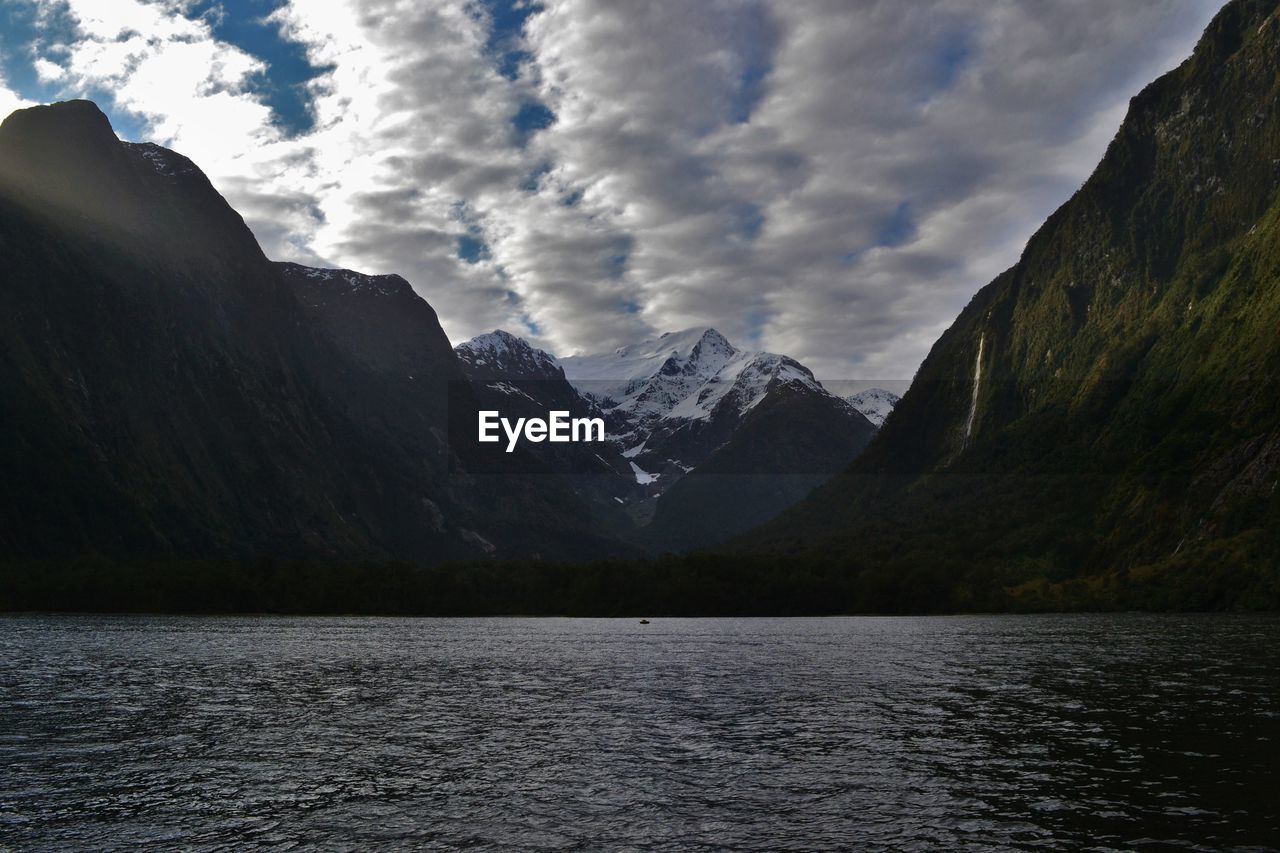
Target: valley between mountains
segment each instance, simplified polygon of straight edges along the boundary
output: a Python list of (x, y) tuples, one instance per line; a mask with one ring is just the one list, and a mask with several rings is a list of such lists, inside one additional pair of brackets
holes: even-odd
[[(784, 356), (741, 350), (710, 328), (670, 334), (604, 355), (557, 359), (502, 331), (451, 347), (432, 308), (404, 278), (267, 261), (243, 222), (190, 160), (161, 147), (120, 142), (97, 106), (83, 100), (18, 111), (0, 126), (5, 286), (3, 464), (10, 483), (0, 545), (9, 554), (52, 559), (92, 552), (112, 557), (269, 557), (311, 559), (591, 558), (684, 550), (720, 543), (775, 515), (852, 461), (876, 430), (852, 402), (829, 393), (804, 366)], [(603, 415), (610, 428), (606, 444), (530, 446), (517, 454), (518, 471), (498, 473), (460, 461), (450, 442), (450, 416), (472, 429), (482, 407), (526, 417), (557, 410)], [(878, 391), (870, 412), (882, 413), (889, 397)]]

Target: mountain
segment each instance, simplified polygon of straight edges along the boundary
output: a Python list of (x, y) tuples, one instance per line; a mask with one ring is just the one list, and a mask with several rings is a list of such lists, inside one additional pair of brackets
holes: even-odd
[[(478, 411), (491, 406), (487, 386), (468, 382), (467, 365), (451, 348), (432, 307), (399, 275), (368, 275), (349, 270), (317, 269), (293, 263), (275, 264), (313, 324), (338, 350), (372, 374), (340, 391), (347, 416), (365, 423), (374, 434), (391, 438), (394, 448), (405, 456), (397, 466), (412, 473), (413, 482), (444, 484), (452, 510), (441, 518), (467, 520), (458, 535), (488, 556), (577, 558), (624, 555), (632, 551), (617, 539), (615, 511), (596, 509), (558, 469), (524, 447), (509, 456), (489, 447), (477, 457), (472, 440)], [(514, 468), (486, 466), (485, 461), (514, 464)]]
[(876, 428), (845, 401), (833, 395), (815, 392), (811, 384), (798, 381), (775, 384), (744, 412), (726, 440), (697, 465), (665, 489), (655, 501), (653, 520), (644, 530), (643, 540), (654, 550), (681, 551), (717, 545), (771, 519), (848, 465), (872, 439)]
[(877, 429), (883, 426), (885, 420), (901, 399), (898, 395), (880, 388), (872, 388), (844, 397), (853, 407), (867, 418)]
[[(499, 411), (506, 418), (546, 418), (551, 411), (567, 411), (572, 418), (603, 416), (596, 402), (583, 396), (565, 378), (563, 370), (552, 355), (501, 329), (460, 343), (454, 350), (462, 370), (483, 410)], [(625, 509), (644, 496), (616, 441), (581, 443), (530, 443), (521, 446), (538, 463), (537, 470), (556, 474), (577, 495), (587, 502), (601, 528), (616, 536), (625, 536), (633, 526)], [(531, 470), (527, 464), (503, 458), (506, 465), (495, 470), (507, 475)]]
[[(565, 382), (564, 370), (549, 353), (532, 346), (522, 339), (503, 330), (496, 330), (471, 339), (455, 347), (455, 353), (464, 370), (470, 378), (478, 380), (508, 380)], [(573, 389), (569, 388), (566, 394), (576, 396)]]
[(1275, 582), (1280, 559), (1280, 386), (1280, 17), (1276, 0), (1234, 0), (1219, 13), (1188, 60), (1138, 94), (1094, 175), (1035, 233), (1018, 263), (980, 291), (935, 345), (891, 418), (851, 468), (786, 514), (736, 544), (738, 550), (841, 560), (854, 571), (878, 572), (961, 607), (980, 576), (1012, 596), (1053, 606), (1124, 601), (1139, 587), (1222, 606), (1230, 589)]
[(433, 311), (400, 278), (274, 265), (264, 257), (247, 226), (190, 160), (160, 146), (119, 142), (102, 112), (85, 100), (15, 111), (0, 126), (0, 345), (0, 478), (12, 486), (0, 493), (0, 553), (9, 558), (295, 557), (313, 559), (399, 558), (425, 562), (490, 555), (587, 555), (611, 552), (609, 541), (593, 532), (582, 502), (552, 482), (498, 484), (450, 469), (444, 396), (432, 390), (463, 378)]
[[(610, 433), (624, 445), (640, 480), (649, 480), (654, 494), (702, 463), (737, 431), (749, 412), (780, 389), (822, 399), (833, 398), (807, 368), (787, 356), (738, 349), (713, 328), (694, 328), (661, 336), (601, 354), (568, 357), (559, 360), (568, 378), (581, 393), (598, 402), (606, 415)], [(850, 434), (870, 438), (865, 419), (846, 404), (831, 407), (848, 426)]]
[(849, 463), (874, 435), (875, 427), (849, 403), (828, 392), (803, 365), (785, 356), (738, 349), (714, 329), (698, 328), (664, 335), (601, 354), (558, 358), (501, 329), (460, 344), (454, 349), (479, 398), (508, 417), (544, 416), (552, 409), (605, 419), (607, 444), (539, 444), (530, 451), (551, 469), (565, 474), (577, 494), (594, 505), (610, 531), (653, 552), (684, 551), (719, 543), (774, 516)]
[(718, 543), (772, 517), (849, 463), (872, 438), (875, 427), (849, 404), (828, 392), (805, 366), (786, 356), (738, 349), (713, 328), (694, 328), (625, 346), (606, 353), (568, 357), (558, 360), (568, 379), (584, 397), (595, 402), (605, 415), (608, 433), (622, 447), (645, 498), (634, 506), (634, 516), (642, 526), (640, 539), (652, 550), (686, 550)]

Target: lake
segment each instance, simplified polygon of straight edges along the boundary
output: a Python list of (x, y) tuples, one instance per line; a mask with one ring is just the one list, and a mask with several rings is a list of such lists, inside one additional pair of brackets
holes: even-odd
[(1265, 616), (1090, 616), (778, 619), (473, 619), (0, 616), (0, 849), (130, 849), (145, 844), (195, 849), (312, 846), (364, 849), (372, 846), (656, 849), (767, 848), (1123, 848), (1160, 842), (1185, 848), (1280, 845), (1280, 619)]

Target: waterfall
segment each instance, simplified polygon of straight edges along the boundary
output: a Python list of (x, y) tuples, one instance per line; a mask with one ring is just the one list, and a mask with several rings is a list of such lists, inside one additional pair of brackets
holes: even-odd
[(974, 368), (972, 397), (970, 410), (967, 421), (963, 448), (967, 447), (972, 431), (977, 409), (982, 372), (982, 361), (985, 343), (985, 331), (980, 336), (979, 346)]

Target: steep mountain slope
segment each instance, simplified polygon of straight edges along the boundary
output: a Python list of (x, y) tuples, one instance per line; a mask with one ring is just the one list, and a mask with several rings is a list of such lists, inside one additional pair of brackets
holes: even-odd
[(572, 504), (550, 503), (547, 528), (535, 538), (523, 527), (531, 495), (516, 493), (505, 503), (491, 501), (464, 477), (448, 477), (443, 408), (391, 376), (399, 369), (438, 381), (461, 376), (447, 342), (425, 302), (413, 337), (401, 339), (393, 327), (353, 347), (356, 337), (322, 327), (260, 250), (247, 227), (188, 159), (157, 146), (120, 143), (95, 105), (81, 101), (17, 111), (0, 124), (0, 381), (0, 476), (10, 487), (0, 491), (0, 553), (7, 557), (63, 557), (94, 553), (123, 557), (292, 556), (314, 558), (397, 557), (426, 560), (533, 551), (580, 538)]
[(1033, 237), (1019, 263), (980, 292), (935, 346), (885, 428), (849, 471), (774, 522), (743, 540), (739, 548), (840, 558), (857, 567), (996, 569), (1025, 595), (1067, 578), (1097, 574), (1097, 587), (1113, 589), (1162, 569), (1207, 572), (1226, 566), (1280, 566), (1277, 482), (1280, 478), (1280, 335), (1280, 20), (1276, 0), (1234, 0), (1217, 16), (1190, 59), (1134, 98), (1127, 117), (1094, 175)]
[(643, 540), (656, 550), (681, 551), (717, 545), (778, 515), (847, 466), (872, 439), (875, 428), (838, 396), (815, 394), (806, 383), (796, 382), (777, 386), (746, 412), (732, 434), (700, 464), (665, 490), (657, 500), (653, 520), (643, 532)]
[[(0, 467), (16, 488), (4, 490), (0, 545), (6, 553), (75, 553), (88, 548), (125, 552), (251, 548), (279, 542), (283, 552), (373, 550), (368, 538), (343, 520), (349, 507), (328, 505), (334, 482), (305, 459), (333, 447), (332, 424), (324, 418), (317, 394), (298, 373), (295, 350), (306, 342), (290, 328), (298, 318), (291, 297), (259, 253), (247, 228), (186, 159), (150, 146), (121, 145), (98, 109), (84, 101), (14, 112), (0, 127), (0, 253), (7, 276), (0, 294)], [(283, 514), (279, 504), (286, 494), (297, 510)]]

